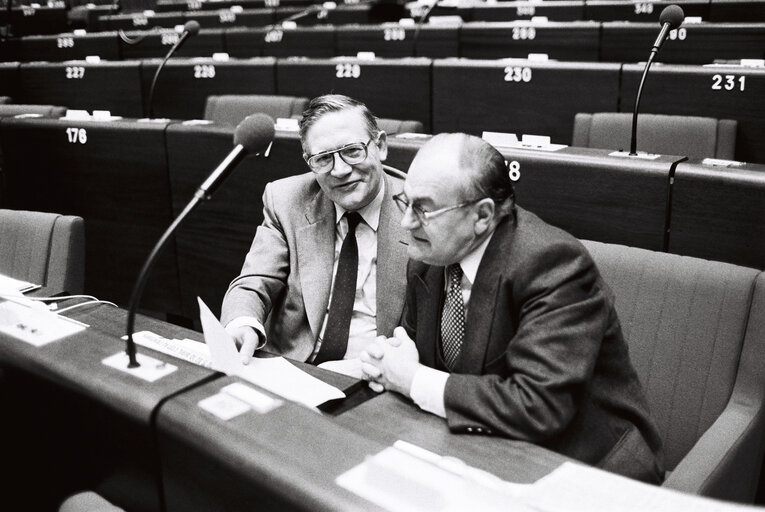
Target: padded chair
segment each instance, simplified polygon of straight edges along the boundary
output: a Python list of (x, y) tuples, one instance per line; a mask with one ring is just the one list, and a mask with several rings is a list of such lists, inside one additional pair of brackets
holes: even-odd
[(668, 475), (663, 486), (705, 496), (752, 503), (755, 495), (763, 457), (763, 436), (765, 420), (765, 272), (729, 264), (617, 245), (586, 241), (586, 245), (615, 296), (616, 306), (633, 363), (639, 376), (664, 443), (665, 458)]
[(125, 512), (124, 509), (117, 507), (98, 494), (92, 491), (84, 491), (73, 495), (64, 500), (58, 508), (58, 512)]
[(7, 96), (0, 96), (0, 105), (3, 105), (11, 103), (11, 98)]
[(52, 105), (13, 104), (0, 104), (0, 117), (12, 117), (18, 115), (31, 114), (39, 117), (50, 118), (57, 118), (64, 117), (67, 111), (67, 107)]
[(300, 116), (310, 100), (304, 97), (283, 96), (275, 95), (213, 95), (207, 97), (204, 113), (204, 119), (213, 121), (218, 124), (237, 125), (248, 116), (254, 113), (266, 113), (275, 120), (279, 118), (288, 118)]
[[(736, 139), (737, 121), (726, 119), (719, 120), (707, 117), (643, 114), (638, 116), (637, 150), (652, 153), (687, 156), (691, 158), (713, 158), (730, 159), (734, 158)], [(575, 115), (572, 146), (630, 151), (631, 141), (632, 113), (579, 113)]]
[(400, 133), (423, 133), (423, 123), (415, 120), (403, 120), (384, 118), (378, 118), (378, 126), (381, 130), (385, 131), (387, 135), (394, 135)]
[(0, 273), (8, 276), (48, 287), (54, 292), (63, 291), (75, 294), (83, 292), (85, 247), (84, 236), (84, 222), (81, 217), (60, 215), (52, 213), (0, 209)]

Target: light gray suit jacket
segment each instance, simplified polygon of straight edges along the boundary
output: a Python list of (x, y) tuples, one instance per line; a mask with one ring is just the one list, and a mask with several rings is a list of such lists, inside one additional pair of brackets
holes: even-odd
[[(322, 191), (312, 172), (268, 183), (263, 194), (264, 222), (258, 228), (240, 275), (231, 284), (223, 300), (221, 319), (223, 325), (240, 316), (253, 316), (266, 326), (268, 340), (266, 350), (294, 359), (304, 361), (311, 355), (327, 310), (333, 277), (336, 219), (334, 204)], [(407, 248), (406, 233), (400, 224), (402, 215), (390, 197), (402, 190), (404, 174), (385, 175), (385, 188), (378, 229), (376, 300), (377, 334), (391, 336), (394, 328), (400, 324), (406, 287)]]

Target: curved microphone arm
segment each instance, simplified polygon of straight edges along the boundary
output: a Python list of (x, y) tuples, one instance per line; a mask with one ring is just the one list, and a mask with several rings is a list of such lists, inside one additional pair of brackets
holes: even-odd
[(127, 347), (126, 351), (129, 359), (128, 368), (135, 368), (140, 366), (136, 358), (136, 350), (135, 343), (133, 339), (135, 318), (137, 308), (148, 278), (158, 256), (174, 232), (187, 216), (205, 196), (195, 194), (178, 217), (173, 222), (155, 245), (140, 272), (129, 301), (127, 321)]
[(149, 92), (147, 103), (147, 118), (154, 118), (153, 111), (153, 101), (154, 93), (157, 81), (161, 71), (168, 60), (179, 46), (183, 40), (187, 37), (188, 32), (184, 32), (179, 41), (168, 53), (164, 58), (158, 67), (155, 73), (150, 87)]
[(631, 140), (629, 156), (636, 156), (637, 154), (636, 150), (637, 140), (637, 126), (639, 107), (641, 97), (644, 84), (646, 78), (652, 63), (658, 51), (652, 51), (648, 59), (641, 78), (636, 96), (632, 120)]

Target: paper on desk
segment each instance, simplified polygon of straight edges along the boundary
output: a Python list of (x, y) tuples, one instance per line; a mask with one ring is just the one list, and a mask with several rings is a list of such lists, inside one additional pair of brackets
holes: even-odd
[(655, 512), (674, 512), (683, 510), (697, 512), (741, 512), (755, 509), (747, 506), (705, 498), (639, 482), (625, 477), (580, 464), (566, 462), (559, 467), (533, 484), (523, 496), (525, 501), (541, 512), (611, 512), (615, 510), (622, 512), (640, 512), (648, 510)]
[(360, 379), (363, 377), (361, 367), (361, 362), (359, 358), (351, 358), (353, 359), (333, 360), (324, 362), (318, 365), (318, 367), (355, 378)]
[(40, 285), (16, 279), (0, 274), (0, 295), (16, 295), (39, 288), (40, 288)]
[(203, 328), (205, 340), (210, 348), (213, 369), (231, 375), (235, 375), (288, 399), (311, 407), (315, 407), (329, 400), (346, 397), (342, 391), (311, 376), (296, 367), (281, 357), (265, 358), (252, 358), (249, 364), (243, 365), (234, 340), (227, 332), (202, 300), (198, 298), (200, 317)]

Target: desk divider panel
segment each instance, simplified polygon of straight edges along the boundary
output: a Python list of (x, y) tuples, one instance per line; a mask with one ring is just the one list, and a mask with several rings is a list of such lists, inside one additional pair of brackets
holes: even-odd
[[(130, 121), (111, 122), (7, 118), (0, 121), (0, 140), (5, 161), (6, 197), (9, 208), (46, 211), (83, 217), (85, 225), (86, 257), (85, 292), (123, 305), (127, 303), (140, 269), (152, 248), (171, 222), (170, 193), (164, 135), (166, 123), (145, 123)], [(177, 313), (180, 304), (175, 245), (171, 240), (159, 258), (148, 281), (140, 307), (156, 311)]]
[[(68, 8), (61, 2), (59, 6), (51, 7), (46, 6), (42, 8), (38, 3), (37, 6), (21, 5), (21, 2), (14, 2), (17, 7), (12, 7), (10, 21), (12, 27), (11, 32), (15, 37), (38, 34), (55, 34), (67, 31), (67, 14)], [(3, 7), (0, 11), (0, 25), (5, 25), (8, 23), (7, 4), (4, 3)]]
[[(232, 59), (224, 61), (202, 58), (186, 59), (170, 59), (160, 74), (154, 93), (154, 116), (185, 119), (199, 119), (203, 117), (206, 100), (209, 95), (234, 94), (275, 94), (275, 58)], [(148, 102), (148, 93), (153, 76), (160, 61), (155, 59), (142, 62), (143, 84), (145, 93), (144, 101)]]
[[(651, 69), (644, 87), (640, 108), (643, 113), (707, 116), (719, 119), (736, 119), (738, 124), (735, 159), (745, 162), (765, 163), (765, 74), (765, 69), (731, 65), (715, 65), (703, 66), (655, 64)], [(624, 65), (621, 87), (622, 112), (632, 112), (637, 89), (644, 65), (640, 64)]]
[[(668, 38), (656, 58), (656, 62), (692, 64), (710, 64), (719, 59), (762, 59), (765, 55), (765, 26), (761, 23), (701, 23), (697, 24), (685, 24), (676, 30), (670, 32)], [(601, 61), (624, 62), (642, 62), (647, 59), (658, 32), (656, 23), (605, 22), (602, 27)], [(650, 84), (651, 76), (646, 83)]]
[[(143, 30), (123, 31), (119, 36), (120, 51), (123, 59), (138, 59), (163, 58), (177, 41), (181, 35), (173, 29), (163, 29), (161, 30)], [(181, 48), (174, 53), (174, 57), (212, 57), (213, 53), (223, 52), (225, 47), (224, 42), (224, 29), (201, 29), (197, 35), (188, 38)]]
[(18, 103), (63, 105), (71, 109), (98, 110), (108, 110), (114, 115), (129, 117), (139, 117), (143, 116), (140, 61), (130, 61), (90, 63), (84, 61), (71, 61), (59, 63), (38, 62), (21, 64), (19, 74), (19, 97), (14, 99)]
[(619, 78), (620, 65), (605, 63), (582, 63), (542, 62), (519, 59), (509, 59), (500, 61), (446, 59), (433, 61), (433, 133), (461, 131), (481, 136), (482, 131), (509, 132), (519, 134), (549, 135), (553, 143), (567, 144), (571, 142), (575, 114), (579, 112), (614, 111), (618, 106)]
[(328, 58), (334, 56), (335, 40), (335, 27), (322, 25), (310, 27), (298, 27), (294, 29), (284, 29), (276, 26), (256, 28), (234, 27), (225, 30), (225, 48), (231, 57), (244, 58), (259, 56), (288, 57), (299, 56), (318, 58)]
[(217, 11), (197, 11), (184, 13), (184, 22), (190, 20), (195, 20), (204, 28), (225, 28), (237, 26), (256, 27), (262, 27), (274, 23), (274, 9), (243, 9), (240, 11), (229, 9), (221, 9)]
[(714, 22), (719, 21), (765, 21), (765, 3), (761, 0), (711, 0), (709, 9), (710, 11), (709, 20)]
[(355, 58), (338, 57), (334, 59), (281, 60), (277, 62), (277, 93), (283, 95), (314, 97), (322, 94), (333, 93), (345, 94), (365, 103), (377, 117), (400, 119), (412, 119), (422, 121), (426, 132), (430, 132), (431, 98), (431, 59), (422, 58), (382, 59), (367, 60)]
[[(598, 61), (600, 41), (600, 23), (588, 21), (576, 22), (543, 22), (517, 21), (515, 22), (478, 22), (462, 24), (459, 37), (460, 57), (475, 59), (525, 58), (531, 53), (546, 53), (550, 59), (577, 61)], [(445, 57), (457, 56), (453, 54)]]
[(186, 20), (182, 12), (162, 13), (154, 13), (142, 11), (125, 14), (120, 14), (101, 16), (99, 18), (99, 25), (102, 30), (143, 30), (155, 28), (172, 28), (178, 25), (183, 25)]
[(20, 62), (0, 62), (0, 96), (8, 96), (12, 98), (15, 103), (21, 103), (18, 95), (19, 77), (19, 72)]
[[(268, 158), (249, 156), (243, 160), (211, 200), (202, 203), (188, 218), (176, 234), (183, 312), (190, 318), (198, 318), (197, 295), (201, 297), (215, 314), (219, 314), (223, 297), (231, 281), (238, 276), (256, 231), (263, 219), (262, 196), (266, 183), (288, 176), (310, 171), (302, 158), (302, 151), (297, 135), (279, 133), (275, 139)], [(178, 215), (198, 187), (210, 173), (233, 148), (233, 128), (213, 125), (194, 125), (174, 124), (167, 129), (168, 157), (174, 214)]]
[(674, 176), (669, 252), (727, 262), (765, 270), (765, 166), (753, 164), (724, 167), (704, 165), (699, 161), (679, 163)]

